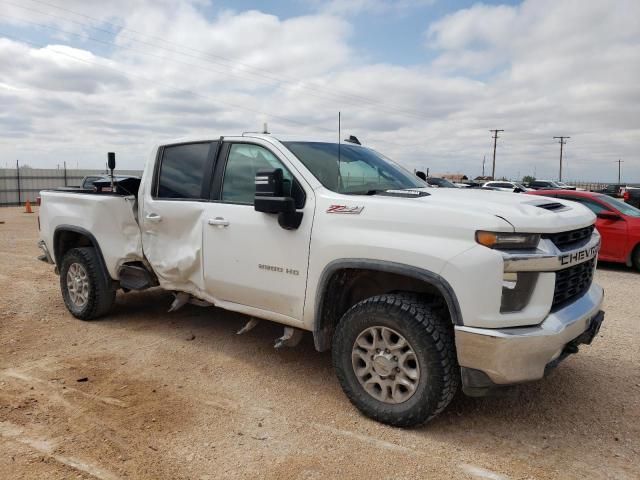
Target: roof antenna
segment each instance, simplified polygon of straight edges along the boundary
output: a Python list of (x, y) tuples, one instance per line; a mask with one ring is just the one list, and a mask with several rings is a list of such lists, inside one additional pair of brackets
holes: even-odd
[(267, 124), (267, 122), (264, 122), (263, 125), (263, 132), (261, 133), (265, 134), (269, 134)]
[(340, 177), (341, 155), (341, 113), (339, 110), (338, 115), (338, 185), (340, 181)]

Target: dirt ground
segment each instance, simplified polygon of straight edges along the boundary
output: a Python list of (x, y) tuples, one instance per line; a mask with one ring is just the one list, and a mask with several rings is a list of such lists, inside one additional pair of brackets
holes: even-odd
[(226, 478), (370, 478), (383, 479), (448, 478), (499, 479), (593, 478), (640, 479), (640, 275), (622, 266), (601, 265), (596, 279), (606, 290), (606, 319), (597, 341), (566, 361), (545, 380), (513, 389), (498, 397), (475, 399), (458, 396), (443, 415), (422, 428), (402, 430), (384, 426), (359, 415), (342, 393), (331, 367), (329, 355), (316, 353), (309, 334), (298, 348), (275, 351), (271, 345), (282, 329), (266, 321), (244, 336), (235, 335), (247, 317), (215, 309), (189, 306), (169, 315), (170, 295), (159, 290), (118, 295), (116, 308), (106, 319), (83, 323), (66, 312), (52, 267), (36, 260), (37, 219), (16, 208), (0, 208), (0, 263), (0, 479), (135, 478), (209, 479)]

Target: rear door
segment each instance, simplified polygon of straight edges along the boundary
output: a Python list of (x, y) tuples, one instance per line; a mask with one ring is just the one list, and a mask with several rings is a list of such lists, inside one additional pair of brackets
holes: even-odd
[[(203, 222), (204, 281), (206, 290), (217, 299), (271, 312), (301, 321), (305, 295), (310, 240), (314, 209), (313, 192), (282, 153), (268, 143), (257, 139), (223, 143), (217, 163), (212, 191), (212, 202), (207, 204)], [(255, 189), (255, 173), (259, 170), (271, 170), (282, 167), (287, 185), (285, 196), (295, 197), (297, 210), (303, 212), (302, 224), (296, 230), (286, 230), (278, 224), (278, 214), (269, 214), (255, 211), (253, 204)]]
[(219, 142), (204, 141), (164, 146), (159, 149), (151, 191), (145, 194), (141, 222), (143, 238), (143, 250), (164, 288), (195, 292), (203, 288), (202, 275), (202, 217), (210, 195), (211, 178), (214, 160)]

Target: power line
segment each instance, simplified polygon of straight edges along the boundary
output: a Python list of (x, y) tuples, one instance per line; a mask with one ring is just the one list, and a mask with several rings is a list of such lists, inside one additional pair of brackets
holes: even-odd
[(552, 138), (557, 139), (559, 139), (558, 143), (560, 144), (560, 150), (559, 171), (559, 180), (561, 183), (562, 179), (563, 163), (563, 147), (566, 143), (566, 139), (572, 138), (568, 136), (555, 136)]
[[(109, 22), (50, 3), (39, 0), (30, 0), (33, 2), (49, 6), (103, 24), (110, 25), (122, 31), (131, 32), (137, 35), (154, 39), (166, 44), (176, 46), (182, 49), (198, 53), (200, 55), (191, 55), (187, 53), (161, 46), (156, 43), (147, 42), (133, 37), (129, 34), (128, 38), (134, 42), (210, 63), (217, 64), (228, 68), (241, 67), (246, 70), (245, 74), (253, 76), (250, 80), (254, 81), (259, 77), (264, 84), (265, 80), (289, 85), (293, 87), (315, 92), (312, 96), (337, 101), (343, 101), (359, 107), (364, 107), (363, 102), (373, 106), (381, 107), (389, 113), (393, 113), (414, 118), (423, 119), (425, 115), (419, 111), (402, 108), (395, 105), (386, 104), (367, 97), (348, 93), (323, 91), (323, 89), (300, 85), (298, 80), (274, 75), (270, 72), (237, 62), (227, 57), (206, 52), (173, 42), (168, 41), (160, 37), (149, 35), (113, 22)], [(85, 27), (111, 34), (119, 34), (120, 32), (102, 28), (48, 12), (31, 8), (5, 0), (1, 2), (26, 10), (56, 18)], [(64, 33), (78, 36), (79, 34), (51, 26), (12, 17), (17, 20), (60, 31)], [(100, 40), (87, 36), (90, 40), (109, 44), (124, 49), (128, 48), (115, 43)], [(248, 79), (236, 73), (226, 71), (217, 72)], [(222, 59), (224, 63), (210, 59), (212, 58)], [(159, 57), (165, 60), (171, 60), (165, 57)]]
[(488, 131), (495, 133), (492, 137), (494, 140), (493, 156), (492, 175), (492, 179), (496, 180), (495, 179), (495, 170), (496, 150), (498, 134), (500, 132), (504, 132), (504, 130), (502, 129), (493, 129)]

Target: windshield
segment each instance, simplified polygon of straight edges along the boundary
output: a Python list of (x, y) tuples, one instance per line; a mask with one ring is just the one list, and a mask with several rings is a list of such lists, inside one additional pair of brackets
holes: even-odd
[(426, 188), (426, 184), (410, 173), (380, 154), (370, 149), (356, 145), (316, 142), (282, 142), (311, 172), (326, 188), (335, 192), (349, 194), (368, 194), (391, 189)]
[(442, 178), (428, 178), (427, 181), (430, 185), (435, 185), (441, 188), (458, 188), (453, 183), (446, 179)]
[(603, 195), (602, 195), (597, 198), (603, 203), (607, 204), (620, 212), (625, 215), (635, 217), (640, 217), (640, 210), (618, 199)]

